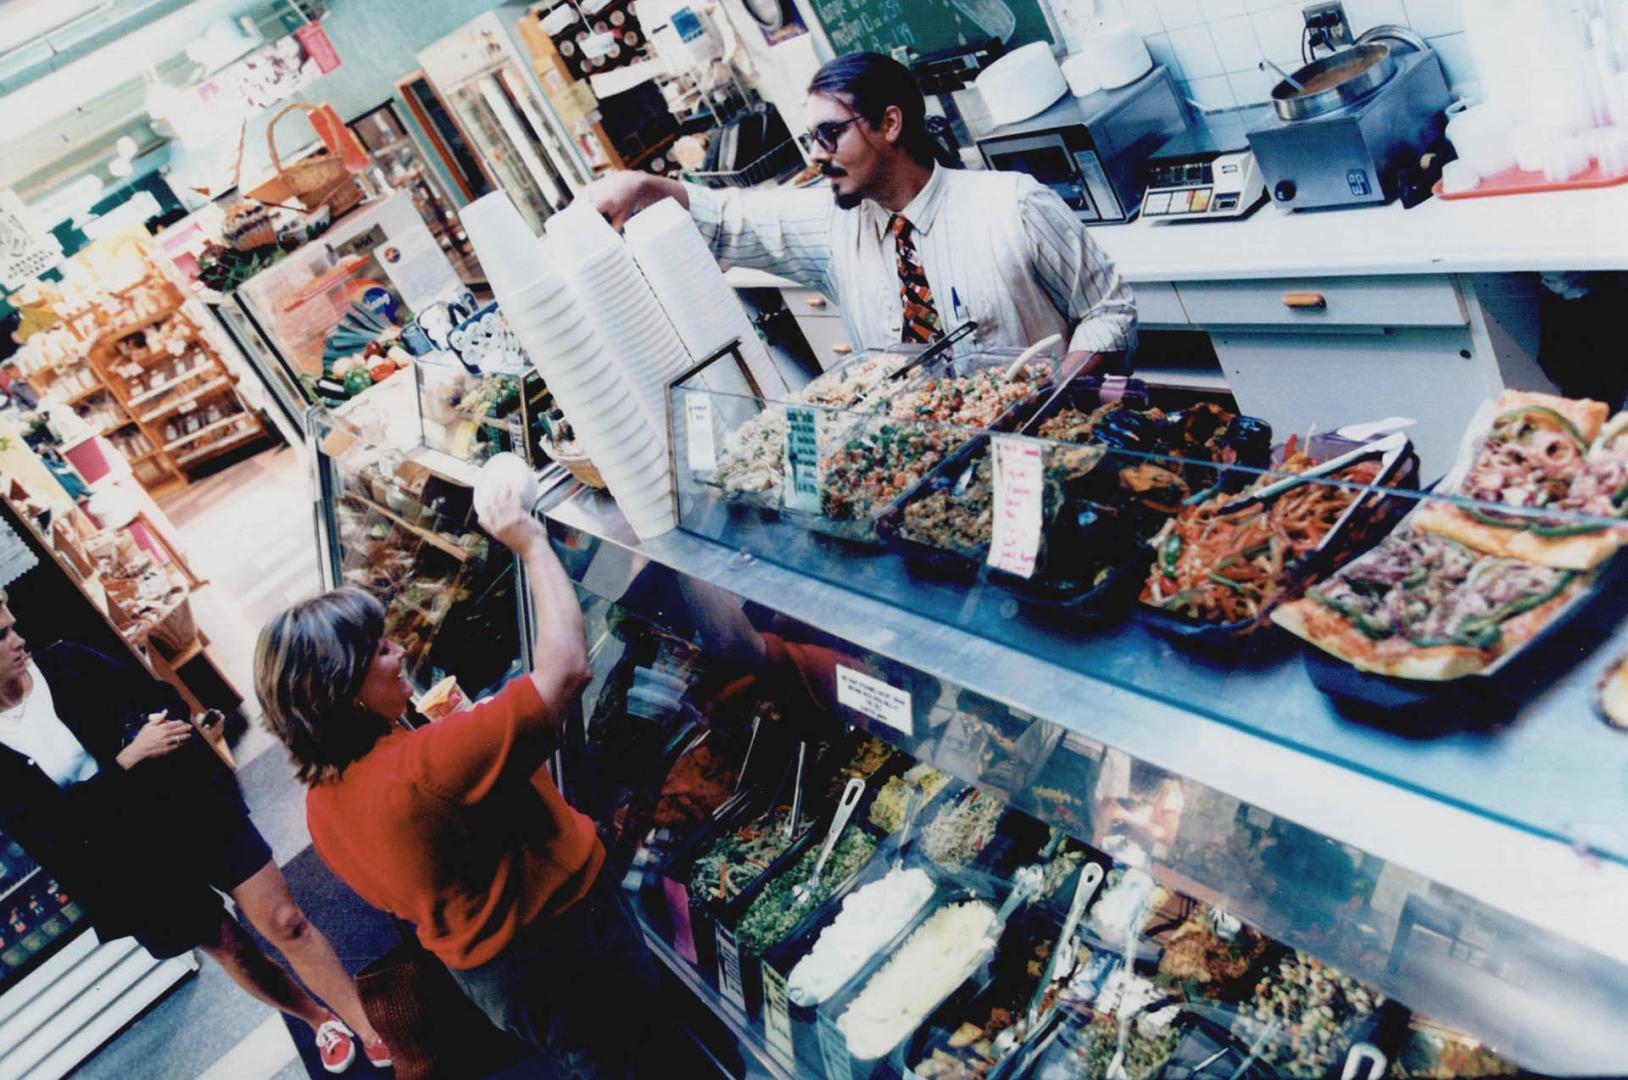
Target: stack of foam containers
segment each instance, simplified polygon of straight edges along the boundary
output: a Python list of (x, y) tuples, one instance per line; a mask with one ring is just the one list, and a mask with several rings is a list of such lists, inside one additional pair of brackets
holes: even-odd
[(613, 355), (596, 324), (549, 256), (543, 242), (534, 236), (505, 194), (498, 191), (473, 202), (459, 214), (508, 323), (573, 426), (582, 448), (597, 468), (624, 515), (642, 541), (672, 530), (676, 524), (666, 428), (654, 419), (640, 391)]
[(778, 400), (789, 390), (736, 296), (686, 210), (667, 197), (633, 216), (625, 226), (626, 245), (692, 357), (699, 361), (735, 339), (740, 341), (741, 355), (762, 396)]

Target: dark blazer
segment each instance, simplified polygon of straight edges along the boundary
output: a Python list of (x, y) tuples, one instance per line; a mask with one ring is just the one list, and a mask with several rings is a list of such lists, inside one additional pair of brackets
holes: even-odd
[(132, 934), (157, 955), (174, 955), (199, 943), (186, 938), (219, 900), (207, 887), (199, 867), (214, 862), (203, 854), (239, 832), (248, 818), (234, 775), (198, 735), (173, 753), (144, 761), (127, 771), (114, 760), (151, 713), (167, 711), (173, 720), (187, 718), (189, 710), (176, 690), (135, 665), (71, 643), (57, 643), (34, 658), (51, 691), (58, 716), (100, 766), (96, 776), (61, 789), (28, 758), (0, 743), (0, 830), (16, 839), (83, 906), (103, 940)]

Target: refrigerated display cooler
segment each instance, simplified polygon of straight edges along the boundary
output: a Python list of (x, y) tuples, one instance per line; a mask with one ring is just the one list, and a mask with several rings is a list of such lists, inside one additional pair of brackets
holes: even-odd
[(476, 527), (472, 502), (474, 468), (467, 463), (421, 447), (406, 453), (368, 441), (332, 412), (315, 406), (307, 419), (312, 438), (319, 562), (326, 589), (350, 584), (368, 589), (386, 605), (386, 633), (406, 649), (406, 672), (416, 691), (423, 692), (447, 675), (453, 675), (472, 700), (499, 689), (508, 678), (527, 670), (531, 653), (529, 603), (515, 557)]
[(591, 180), (591, 171), (570, 131), (553, 110), (499, 15), (490, 11), (417, 53), (424, 70), (464, 131), (488, 173), (509, 196), (533, 230), (541, 234), (546, 219), (570, 202), (576, 191)]
[(284, 428), (303, 433), (304, 412), (316, 401), (313, 382), (324, 374), (324, 340), (357, 301), (365, 304), (387, 321), (401, 327), (433, 301), (462, 292), (463, 286), (446, 254), (421, 217), (411, 192), (400, 191), (348, 214), (329, 231), (241, 285), (212, 308), (267, 389)]

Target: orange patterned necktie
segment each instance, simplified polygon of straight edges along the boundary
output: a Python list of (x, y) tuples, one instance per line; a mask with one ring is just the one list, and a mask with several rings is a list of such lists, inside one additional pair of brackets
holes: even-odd
[(927, 343), (938, 337), (942, 332), (940, 319), (933, 302), (932, 292), (912, 239), (913, 225), (901, 215), (894, 214), (890, 222), (890, 230), (895, 238), (898, 270), (903, 308), (902, 341), (906, 343)]

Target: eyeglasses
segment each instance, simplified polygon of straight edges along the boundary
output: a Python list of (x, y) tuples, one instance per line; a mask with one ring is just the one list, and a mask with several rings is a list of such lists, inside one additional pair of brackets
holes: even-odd
[(804, 135), (803, 139), (805, 147), (811, 143), (818, 144), (826, 153), (834, 153), (841, 138), (847, 128), (862, 118), (856, 115), (839, 121), (827, 121), (816, 125)]

